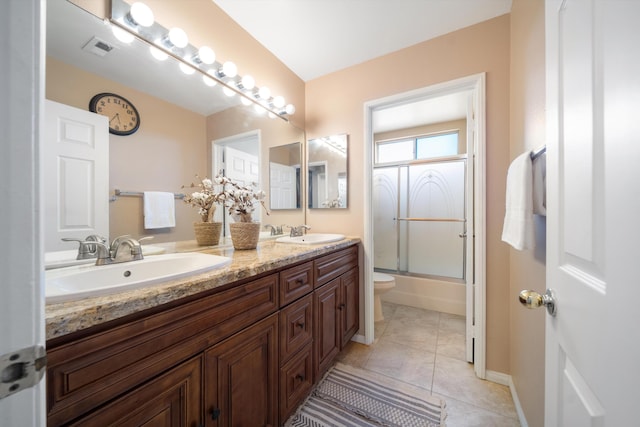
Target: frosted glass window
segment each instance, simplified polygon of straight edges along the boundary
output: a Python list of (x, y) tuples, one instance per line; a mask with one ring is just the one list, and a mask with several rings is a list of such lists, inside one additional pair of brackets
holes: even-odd
[(376, 163), (384, 163), (414, 160), (414, 153), (415, 141), (412, 137), (412, 139), (393, 141), (394, 142), (377, 143), (377, 159)]
[(416, 144), (416, 159), (423, 159), (448, 156), (457, 155), (458, 153), (458, 132), (453, 133), (441, 134), (422, 137), (417, 139)]

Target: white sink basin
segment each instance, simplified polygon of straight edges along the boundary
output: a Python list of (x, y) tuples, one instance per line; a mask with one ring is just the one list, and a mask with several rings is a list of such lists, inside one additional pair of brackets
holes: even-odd
[(287, 236), (276, 239), (276, 242), (280, 243), (299, 244), (306, 244), (304, 245), (317, 244), (328, 243), (342, 240), (346, 237), (341, 234), (317, 233), (305, 234), (307, 235), (293, 237)]
[(85, 265), (63, 268), (45, 271), (46, 297), (46, 303), (61, 302), (109, 294), (146, 286), (165, 281), (202, 273), (229, 265), (232, 260), (227, 257), (198, 253), (176, 253), (152, 256), (141, 260), (101, 266)]
[[(66, 250), (62, 251), (49, 252), (45, 253), (45, 270), (87, 264), (95, 264), (96, 260), (95, 258), (80, 260), (76, 259), (78, 252), (77, 250)], [(142, 251), (144, 256), (149, 255), (154, 255), (163, 253), (166, 251), (163, 247), (152, 245), (142, 245)]]

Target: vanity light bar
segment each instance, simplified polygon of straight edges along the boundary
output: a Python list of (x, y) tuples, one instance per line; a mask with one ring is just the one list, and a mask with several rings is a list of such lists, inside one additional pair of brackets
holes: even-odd
[[(220, 62), (216, 59), (213, 50), (205, 46), (199, 49), (189, 43), (187, 35), (183, 30), (176, 28), (169, 30), (155, 21), (147, 20), (143, 23), (151, 25), (143, 25), (136, 19), (132, 19), (132, 8), (148, 10), (153, 18), (152, 10), (140, 2), (130, 5), (122, 0), (112, 0), (112, 5), (110, 23), (116, 28), (126, 31), (161, 52), (176, 59), (184, 69), (192, 69), (199, 72), (204, 76), (223, 85), (227, 94), (239, 94), (244, 98), (288, 122), (285, 116), (295, 114), (295, 107), (291, 104), (286, 104), (282, 96), (272, 97), (270, 90), (266, 87), (256, 88), (254, 78), (248, 75), (243, 77), (238, 75), (236, 65), (230, 61)], [(170, 32), (181, 35), (177, 39), (170, 37)]]

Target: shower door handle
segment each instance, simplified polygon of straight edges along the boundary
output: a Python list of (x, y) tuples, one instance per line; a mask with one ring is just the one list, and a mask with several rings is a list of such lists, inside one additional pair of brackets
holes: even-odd
[(460, 233), (459, 236), (461, 238), (465, 238), (467, 237), (467, 233), (465, 231), (464, 233)]

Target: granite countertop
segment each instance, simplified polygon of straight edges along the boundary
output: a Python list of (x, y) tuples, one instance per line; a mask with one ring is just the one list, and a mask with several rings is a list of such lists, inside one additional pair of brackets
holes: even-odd
[(47, 304), (45, 308), (46, 332), (46, 339), (55, 338), (131, 314), (218, 287), (232, 282), (251, 277), (358, 243), (360, 239), (348, 237), (342, 241), (315, 245), (284, 244), (269, 240), (260, 242), (255, 250), (235, 250), (229, 245), (206, 247), (198, 247), (195, 241), (191, 241), (162, 244), (168, 252), (198, 252), (229, 257), (233, 260), (229, 266), (201, 274), (140, 288), (98, 297), (60, 303)]

